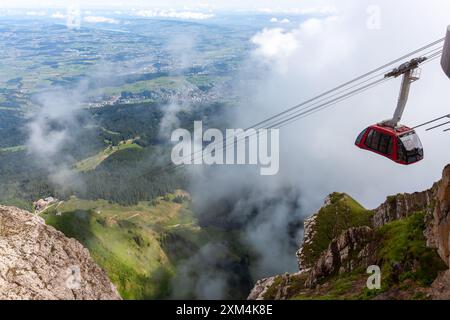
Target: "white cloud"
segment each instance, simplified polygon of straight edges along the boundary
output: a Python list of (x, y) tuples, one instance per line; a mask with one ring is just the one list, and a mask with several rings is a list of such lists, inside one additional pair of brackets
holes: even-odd
[(86, 16), (88, 17), (84, 17), (84, 21), (88, 23), (104, 23), (115, 24), (119, 24), (119, 21), (115, 19), (106, 17), (98, 16)]
[(178, 19), (195, 20), (204, 20), (209, 19), (214, 17), (215, 15), (211, 13), (205, 13), (189, 11), (162, 10), (141, 10), (137, 12), (137, 16), (148, 17), (158, 17)]
[(293, 32), (286, 32), (280, 28), (274, 28), (272, 29), (265, 29), (260, 32), (252, 37), (251, 42), (257, 46), (255, 54), (264, 58), (268, 58), (269, 59), (281, 57), (286, 57), (293, 53), (298, 47), (299, 44)]
[(66, 17), (66, 15), (65, 15), (60, 12), (55, 12), (57, 13), (53, 13), (51, 16), (52, 18), (59, 19), (65, 19)]
[(269, 7), (259, 8), (255, 11), (265, 13), (278, 13), (282, 14), (301, 15), (307, 15), (307, 14), (311, 15), (315, 14), (326, 15), (332, 15), (336, 14), (338, 10), (335, 6), (320, 6), (322, 7), (300, 8), (275, 8)]
[[(329, 52), (333, 52), (333, 56), (338, 58), (347, 55), (352, 45), (351, 38), (346, 35), (340, 35), (335, 38), (331, 37), (316, 50), (303, 50), (303, 49), (316, 44), (315, 38), (319, 35), (325, 32), (334, 33), (333, 29), (340, 25), (340, 20), (334, 16), (321, 19), (314, 18), (306, 20), (298, 27), (290, 30), (286, 30), (282, 28), (265, 28), (251, 38), (251, 42), (257, 47), (252, 54), (262, 62), (275, 67), (278, 72), (284, 73), (289, 64), (296, 63), (290, 60), (293, 55), (298, 55), (298, 52), (301, 48), (302, 54), (311, 58), (310, 67), (320, 70), (327, 65), (329, 58)], [(278, 23), (287, 23), (289, 22), (278, 19)]]
[(45, 16), (47, 15), (45, 11), (27, 11), (26, 14), (28, 16)]
[(274, 17), (270, 19), (270, 22), (274, 23), (278, 23), (285, 24), (290, 23), (290, 20), (286, 18), (282, 19), (281, 20), (275, 17)]

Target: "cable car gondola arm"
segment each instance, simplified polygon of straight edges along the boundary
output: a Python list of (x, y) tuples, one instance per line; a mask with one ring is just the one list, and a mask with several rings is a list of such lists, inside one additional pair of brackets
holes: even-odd
[(420, 58), (416, 58), (412, 60), (401, 65), (389, 73), (385, 75), (385, 78), (403, 76), (401, 88), (397, 106), (392, 119), (387, 120), (381, 123), (380, 125), (393, 128), (396, 128), (401, 120), (408, 100), (411, 84), (412, 83), (418, 80), (420, 76), (416, 74), (416, 70), (422, 62), (426, 61), (427, 59), (425, 56)]

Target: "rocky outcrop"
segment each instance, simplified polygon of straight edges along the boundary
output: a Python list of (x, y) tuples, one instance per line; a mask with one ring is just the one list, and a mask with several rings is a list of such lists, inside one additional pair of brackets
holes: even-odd
[(267, 278), (257, 281), (257, 282), (249, 295), (247, 299), (250, 300), (281, 300), (285, 299), (290, 296), (291, 291), (300, 283), (302, 288), (305, 281), (308, 271), (304, 270), (294, 274), (288, 274), (288, 273), (278, 276), (271, 277)]
[(120, 299), (118, 292), (105, 273), (92, 259), (88, 251), (78, 241), (68, 238), (52, 227), (46, 225), (43, 219), (26, 211), (11, 207), (0, 206), (0, 299), (44, 299), (48, 300), (65, 299)]
[(363, 207), (351, 197), (344, 193), (333, 193), (326, 198), (323, 205), (319, 211), (304, 221), (304, 233), (303, 242), (296, 254), (298, 263), (300, 269), (309, 269), (313, 267), (320, 256), (328, 247), (331, 241), (340, 236), (343, 231), (352, 228), (364, 226), (371, 226), (371, 219), (372, 213)]
[(441, 273), (436, 279), (433, 283), (429, 291), (429, 295), (431, 299), (438, 300), (450, 300), (450, 270)]
[(443, 177), (438, 186), (435, 199), (434, 208), (427, 232), (426, 234), (428, 239), (428, 245), (437, 249), (438, 253), (445, 263), (450, 267), (450, 193), (450, 165), (443, 170)]
[[(371, 265), (382, 266), (386, 276), (396, 284), (371, 297), (377, 299), (415, 299), (419, 297), (426, 299), (450, 299), (450, 269), (446, 269), (445, 264), (450, 267), (450, 165), (444, 169), (442, 180), (434, 184), (429, 190), (410, 194), (404, 194), (388, 197), (387, 201), (374, 210), (370, 214), (348, 195), (335, 193), (329, 196), (320, 210), (304, 221), (304, 238), (301, 248), (296, 252), (302, 277), (296, 277), (297, 274), (288, 274), (265, 279), (257, 283), (249, 298), (268, 299), (284, 299), (292, 297), (306, 298), (311, 297), (319, 298), (332, 292), (341, 292), (343, 287), (336, 289), (336, 280), (343, 281), (347, 284), (345, 292), (347, 298), (360, 298), (364, 291), (367, 279), (366, 268)], [(415, 275), (422, 276), (423, 282), (415, 282)]]
[(304, 222), (304, 226), (303, 243), (300, 247), (298, 251), (296, 253), (299, 269), (306, 269), (312, 267), (308, 262), (306, 258), (305, 248), (311, 245), (316, 234), (315, 226), (316, 224), (317, 214), (315, 214), (310, 217), (305, 219)]
[(422, 192), (418, 192), (410, 194), (399, 194), (395, 196), (390, 196), (384, 203), (374, 210), (373, 223), (374, 227), (377, 228), (381, 227), (387, 223), (405, 218), (415, 212), (429, 209), (432, 204), (436, 194), (437, 188), (437, 183), (430, 189)]
[(248, 300), (264, 300), (264, 297), (268, 290), (274, 283), (276, 277), (271, 277), (263, 279), (257, 281), (254, 287), (250, 293), (248, 297)]
[(337, 238), (332, 241), (327, 249), (320, 257), (309, 273), (309, 275), (305, 283), (306, 287), (313, 287), (318, 284), (320, 280), (332, 275), (352, 272), (356, 268), (362, 266), (366, 268), (374, 263), (372, 253), (374, 250), (373, 246), (375, 245), (373, 241), (375, 235), (371, 228), (367, 227), (350, 228), (345, 231)]

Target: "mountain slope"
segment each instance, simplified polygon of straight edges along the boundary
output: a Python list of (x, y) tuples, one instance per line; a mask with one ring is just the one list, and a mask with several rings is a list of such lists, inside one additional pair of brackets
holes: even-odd
[[(379, 207), (371, 212), (354, 206), (339, 204), (342, 199), (352, 199), (346, 195), (332, 194), (326, 201), (323, 208), (317, 213), (305, 221), (304, 243), (297, 254), (300, 267), (300, 273), (277, 276), (258, 281), (250, 294), (248, 299), (450, 299), (449, 245), (450, 241), (450, 165), (444, 169), (442, 180), (428, 190), (412, 194), (402, 194), (390, 197)], [(370, 265), (378, 265), (381, 270), (381, 288), (377, 290), (369, 290), (365, 284), (369, 276), (366, 271)]]
[[(183, 191), (179, 190), (174, 193), (132, 206), (124, 206), (103, 200), (89, 201), (73, 197), (57, 206), (43, 212), (42, 217), (51, 225), (65, 234), (78, 240), (89, 250), (94, 260), (104, 268), (124, 299), (150, 299), (183, 298), (193, 299), (198, 297), (196, 290), (197, 284), (208, 275), (218, 273), (232, 276), (233, 282), (225, 297), (244, 297), (251, 284), (248, 273), (248, 263), (245, 251), (239, 243), (239, 237), (235, 233), (210, 226), (201, 226), (191, 209), (190, 195)], [(212, 261), (207, 260), (211, 254), (218, 256)]]

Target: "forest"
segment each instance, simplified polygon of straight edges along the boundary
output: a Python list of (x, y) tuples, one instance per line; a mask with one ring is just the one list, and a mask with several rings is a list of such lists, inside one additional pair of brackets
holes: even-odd
[[(159, 134), (161, 120), (164, 116), (165, 104), (143, 103), (132, 105), (119, 105), (83, 110), (79, 117), (79, 127), (65, 128), (73, 138), (62, 148), (52, 163), (42, 161), (28, 152), (25, 148), (16, 150), (0, 149), (0, 197), (0, 202), (30, 209), (32, 202), (44, 197), (53, 196), (62, 200), (74, 195), (80, 198), (92, 200), (102, 199), (125, 205), (132, 205), (142, 201), (151, 200), (158, 196), (186, 187), (186, 177), (183, 170), (171, 171), (164, 170), (170, 162), (171, 149), (167, 140), (161, 138)], [(73, 167), (76, 162), (91, 156), (108, 147), (115, 146), (130, 139), (140, 148), (119, 150), (100, 163), (95, 169), (84, 172), (78, 172), (74, 169), (76, 176), (75, 183), (62, 186), (54, 181), (51, 177), (55, 170), (54, 165), (69, 163)], [(0, 147), (20, 146), (27, 144), (27, 120), (17, 112), (2, 112), (9, 121), (1, 121), (0, 134)], [(188, 112), (178, 112), (180, 126), (190, 130), (195, 119), (207, 119), (204, 124), (219, 127), (224, 125), (219, 116), (225, 106), (221, 104), (201, 105)], [(60, 124), (54, 123), (56, 131)]]

